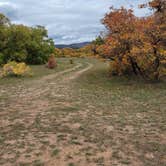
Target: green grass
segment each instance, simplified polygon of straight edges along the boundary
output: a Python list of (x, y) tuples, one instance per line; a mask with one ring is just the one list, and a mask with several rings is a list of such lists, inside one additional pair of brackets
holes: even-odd
[(70, 60), (67, 58), (57, 58), (56, 61), (57, 59), (57, 64), (58, 64), (57, 68), (53, 69), (49, 69), (44, 65), (30, 65), (31, 71), (32, 69), (33, 76), (31, 77), (25, 76), (27, 77), (8, 77), (0, 78), (0, 85), (4, 85), (7, 84), (8, 86), (11, 85), (21, 83), (25, 81), (36, 79), (50, 74), (54, 74), (55, 73), (66, 69), (71, 67), (75, 65), (76, 64), (70, 64)]
[(52, 156), (57, 156), (59, 154), (60, 150), (58, 149), (54, 149), (52, 153)]
[(75, 164), (73, 163), (69, 163), (68, 166), (75, 166)]

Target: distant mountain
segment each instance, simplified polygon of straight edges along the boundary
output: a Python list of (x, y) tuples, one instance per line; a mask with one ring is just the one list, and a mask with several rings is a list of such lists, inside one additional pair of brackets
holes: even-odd
[(89, 42), (84, 42), (80, 43), (76, 43), (67, 45), (68, 44), (58, 44), (54, 46), (58, 48), (60, 49), (65, 48), (71, 48), (76, 49), (81, 48), (91, 43)]

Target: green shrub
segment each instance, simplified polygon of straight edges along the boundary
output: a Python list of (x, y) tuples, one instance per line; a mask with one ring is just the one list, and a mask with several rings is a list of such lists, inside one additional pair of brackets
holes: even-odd
[[(55, 48), (53, 40), (48, 37), (48, 33), (44, 26), (29, 27), (24, 25), (18, 25), (10, 23), (10, 24), (3, 23), (0, 27), (0, 64), (5, 64), (9, 61), (24, 62), (28, 64), (45, 64), (48, 60), (49, 57), (51, 53), (53, 53)], [(8, 20), (3, 14), (2, 16), (3, 20), (0, 20), (1, 21)]]

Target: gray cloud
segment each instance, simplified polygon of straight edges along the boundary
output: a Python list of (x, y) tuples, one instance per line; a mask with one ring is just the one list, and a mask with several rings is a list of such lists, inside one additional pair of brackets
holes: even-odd
[(17, 6), (16, 5), (9, 2), (0, 2), (0, 12), (4, 13), (4, 14), (12, 20), (14, 20), (18, 19), (17, 14)]
[(136, 15), (141, 16), (148, 12), (144, 10), (142, 11), (137, 8), (138, 4), (146, 2), (148, 0), (71, 0), (49, 0), (45, 1), (37, 0), (0, 0), (0, 12), (4, 13), (11, 19), (13, 23), (21, 23), (32, 26), (37, 25), (41, 25), (45, 26), (48, 30), (49, 36), (54, 38), (56, 43), (68, 43), (88, 41), (93, 40), (100, 32), (100, 31), (104, 30), (104, 26), (100, 22), (106, 12), (109, 11), (109, 7), (113, 5), (116, 7), (119, 7), (123, 5), (127, 7), (134, 7)]

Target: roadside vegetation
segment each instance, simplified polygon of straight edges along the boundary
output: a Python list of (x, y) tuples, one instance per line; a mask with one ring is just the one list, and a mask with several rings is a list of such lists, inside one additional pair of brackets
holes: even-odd
[[(43, 65), (29, 65), (30, 69), (31, 69), (32, 75), (28, 76), (24, 76), (23, 78), (22, 76), (16, 77), (14, 76), (10, 77), (12, 76), (2, 77), (0, 79), (0, 85), (6, 85), (4, 84), (8, 85), (6, 86), (18, 84), (22, 82), (30, 81), (32, 80), (39, 79), (44, 76), (49, 75), (56, 74), (54, 73), (59, 72), (72, 67), (76, 64), (72, 63), (74, 64), (71, 64), (69, 59), (65, 58), (57, 58), (56, 61), (58, 65), (56, 68), (49, 70), (51, 69), (47, 68), (45, 64)], [(2, 70), (2, 68), (0, 68), (1, 72)], [(73, 60), (74, 62), (74, 59)]]

